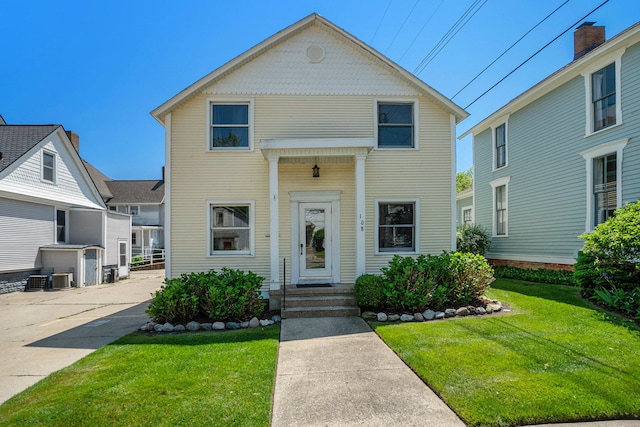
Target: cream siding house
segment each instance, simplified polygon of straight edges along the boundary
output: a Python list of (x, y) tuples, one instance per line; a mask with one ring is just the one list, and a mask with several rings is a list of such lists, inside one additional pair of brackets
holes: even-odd
[(166, 205), (165, 242), (167, 249), (167, 277), (226, 266), (252, 271), (265, 277), (263, 292), (271, 295), (272, 308), (278, 306), (277, 294), (283, 286), (286, 272), (286, 285), (340, 284), (351, 286), (362, 273), (377, 273), (395, 254), (414, 255), (455, 249), (455, 125), (468, 115), (464, 110), (388, 59), (322, 17), (312, 14), (268, 39), (191, 85), (151, 113), (166, 128)]

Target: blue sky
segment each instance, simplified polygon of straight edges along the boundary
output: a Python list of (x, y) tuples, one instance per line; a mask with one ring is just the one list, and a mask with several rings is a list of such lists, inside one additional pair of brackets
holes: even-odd
[[(313, 12), (318, 13), (412, 72), (465, 11), (474, 4), (474, 0), (371, 0), (367, 1), (331, 0), (264, 1), (172, 0), (53, 1), (1, 0), (0, 9), (4, 19), (0, 31), (3, 52), (0, 64), (0, 113), (9, 124), (61, 124), (80, 135), (82, 157), (113, 179), (159, 179), (164, 161), (164, 130), (149, 112), (197, 80), (270, 36)], [(503, 51), (566, 0), (481, 0), (476, 6), (483, 5), (418, 76), (445, 96), (451, 97)], [(605, 0), (570, 0), (452, 101), (464, 107), (532, 54)], [(458, 126), (458, 135), (522, 92), (571, 61), (573, 54), (573, 33), (573, 28), (488, 94), (466, 109), (471, 115)], [(606, 27), (607, 39), (634, 24), (640, 17), (640, 0), (611, 0), (586, 19)], [(470, 137), (458, 142), (457, 170), (465, 170), (472, 166)]]

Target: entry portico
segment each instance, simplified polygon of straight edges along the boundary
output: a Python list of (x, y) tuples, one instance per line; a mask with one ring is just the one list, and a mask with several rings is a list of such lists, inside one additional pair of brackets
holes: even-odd
[[(355, 203), (355, 216), (353, 223), (355, 230), (355, 259), (356, 277), (366, 272), (365, 225), (365, 168), (366, 158), (375, 145), (374, 138), (330, 138), (328, 139), (273, 139), (261, 141), (261, 150), (264, 156), (269, 162), (270, 237), (270, 291), (280, 290), (280, 262), (279, 167), (280, 163), (297, 163), (318, 165), (329, 159), (335, 163), (354, 163)], [(290, 192), (291, 212), (291, 239), (292, 283), (309, 282), (317, 280), (340, 283), (339, 262), (340, 258), (339, 213), (340, 191), (321, 190), (316, 191)], [(301, 236), (299, 221), (305, 220), (299, 214), (302, 203), (325, 203), (330, 205), (331, 218), (336, 218), (329, 231), (325, 228), (324, 232), (331, 231), (331, 238), (325, 252), (331, 254), (330, 258), (325, 260), (331, 267), (326, 275), (318, 278), (304, 279), (300, 271), (304, 269), (296, 255), (300, 244), (302, 256), (305, 246), (301, 239), (295, 239), (296, 235)]]

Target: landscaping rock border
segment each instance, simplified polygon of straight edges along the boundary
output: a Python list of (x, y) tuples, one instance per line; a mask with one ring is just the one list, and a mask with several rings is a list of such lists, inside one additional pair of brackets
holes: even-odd
[(150, 321), (140, 327), (140, 331), (155, 332), (177, 332), (216, 331), (220, 331), (244, 329), (270, 326), (281, 322), (281, 316), (275, 315), (268, 319), (260, 319), (254, 317), (248, 321), (240, 322), (225, 322), (201, 323), (194, 321), (189, 322), (185, 325), (180, 324), (174, 325), (168, 322), (163, 324)]
[(428, 309), (420, 313), (412, 313), (414, 314), (404, 313), (400, 314), (392, 313), (366, 311), (361, 314), (362, 318), (367, 321), (390, 322), (420, 322), (458, 317), (477, 316), (481, 316), (494, 313), (503, 312), (509, 312), (510, 310), (503, 307), (502, 303), (497, 300), (491, 300), (487, 298), (483, 298), (479, 301), (483, 304), (480, 306), (463, 306), (456, 309), (452, 308), (448, 308), (443, 311), (436, 311)]

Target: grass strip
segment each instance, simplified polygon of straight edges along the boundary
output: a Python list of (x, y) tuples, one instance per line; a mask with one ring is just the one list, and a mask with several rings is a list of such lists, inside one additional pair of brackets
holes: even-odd
[(269, 422), (278, 348), (279, 326), (265, 328), (217, 333), (208, 332), (150, 336), (142, 333), (134, 333), (100, 349), (70, 366), (54, 373), (0, 406), (0, 426), (136, 426), (143, 425), (166, 426), (189, 426), (196, 425), (219, 426), (268, 426)]
[(515, 314), (455, 319), (438, 322), (391, 324), (373, 324), (377, 333), (469, 426), (511, 426), (541, 423), (640, 418), (640, 331), (632, 321), (603, 312), (582, 299), (577, 288), (557, 285), (540, 284), (499, 278), (492, 286), (490, 296), (510, 305)]

